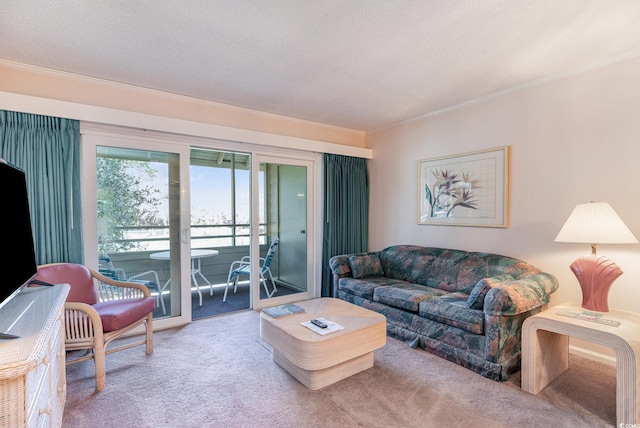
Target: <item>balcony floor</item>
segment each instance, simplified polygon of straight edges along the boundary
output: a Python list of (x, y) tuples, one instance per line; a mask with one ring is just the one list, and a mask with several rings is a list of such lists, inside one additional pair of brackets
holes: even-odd
[[(224, 293), (224, 286), (214, 286), (214, 291), (213, 296), (210, 295), (209, 286), (201, 287), (203, 305), (199, 307), (199, 297), (196, 291), (192, 289), (192, 320), (215, 316), (248, 309), (250, 305), (249, 294), (249, 283), (238, 283), (237, 293), (234, 293), (231, 286), (228, 292), (226, 302), (222, 301)], [(290, 288), (283, 284), (277, 283), (277, 293), (273, 296), (281, 296), (295, 293), (297, 291)], [(154, 320), (163, 317), (162, 309), (157, 307), (154, 313)], [(261, 298), (266, 300), (266, 294), (261, 286)], [(165, 305), (169, 306), (168, 296), (165, 296)]]

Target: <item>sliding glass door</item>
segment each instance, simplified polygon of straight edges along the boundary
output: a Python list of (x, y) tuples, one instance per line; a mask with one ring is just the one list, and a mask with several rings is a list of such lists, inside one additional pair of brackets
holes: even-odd
[(192, 300), (193, 319), (246, 309), (275, 305), (282, 301), (300, 300), (313, 295), (310, 291), (309, 249), (311, 242), (307, 232), (310, 228), (309, 209), (311, 202), (309, 198), (311, 162), (287, 161), (246, 153), (203, 148), (193, 148), (190, 155), (191, 223), (191, 248), (217, 252), (215, 256), (202, 259), (202, 270), (206, 279), (206, 286), (200, 290), (200, 300)]
[(141, 283), (148, 287), (156, 300), (155, 318), (179, 316), (181, 311), (179, 281), (172, 281), (172, 270), (179, 279), (180, 268), (179, 257), (180, 234), (179, 221), (179, 158), (177, 154), (155, 151), (103, 146), (98, 146), (96, 151), (97, 187), (98, 264), (100, 272), (113, 279)]
[(182, 324), (190, 320), (189, 292), (180, 285), (190, 281), (189, 250), (189, 237), (187, 201), (184, 182), (188, 182), (188, 167), (182, 166), (180, 162), (188, 162), (188, 150), (173, 144), (166, 144), (150, 139), (132, 139), (86, 127), (82, 131), (83, 175), (85, 183), (95, 183), (95, 187), (86, 184), (83, 189), (83, 225), (85, 232), (85, 264), (114, 279), (134, 282), (145, 285), (155, 299), (154, 324), (159, 327)]
[[(313, 297), (313, 277), (314, 269), (310, 269), (313, 251), (313, 232), (312, 215), (312, 201), (313, 163), (299, 160), (257, 156), (255, 164), (260, 171), (264, 171), (264, 201), (266, 224), (266, 242), (255, 231), (260, 230), (252, 226), (252, 242), (257, 248), (259, 239), (261, 245), (252, 254), (252, 258), (260, 261), (251, 266), (254, 280), (252, 284), (254, 307), (258, 308), (277, 304), (287, 301), (301, 300)], [(260, 204), (259, 195), (253, 195), (254, 204)], [(259, 177), (254, 177), (254, 187), (258, 184)], [(254, 220), (260, 217), (258, 212), (254, 212)]]
[[(215, 252), (215, 256), (203, 258), (199, 261), (201, 275), (195, 278), (199, 283), (197, 291), (199, 300), (193, 299), (192, 306), (192, 319), (208, 317), (250, 308), (249, 275), (241, 272), (231, 277), (232, 283), (227, 287), (231, 264), (249, 257), (251, 221), (251, 154), (247, 153), (201, 148), (192, 148), (190, 158), (191, 250)], [(264, 231), (264, 218), (260, 217), (260, 230)], [(238, 262), (237, 268), (245, 268), (247, 264)]]
[(259, 148), (232, 142), (182, 138), (156, 133), (118, 129), (84, 124), (82, 128), (83, 176), (83, 201), (83, 213), (86, 264), (112, 276), (145, 284), (156, 299), (155, 326), (162, 328), (186, 323), (194, 319), (247, 309), (255, 309), (316, 297), (319, 293), (319, 225), (318, 178), (320, 156)]

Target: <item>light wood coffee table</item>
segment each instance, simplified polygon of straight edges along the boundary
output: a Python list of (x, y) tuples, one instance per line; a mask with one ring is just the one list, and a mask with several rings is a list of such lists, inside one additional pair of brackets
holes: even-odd
[[(321, 298), (295, 303), (305, 309), (305, 312), (274, 318), (261, 312), (261, 338), (273, 348), (272, 355), (274, 361), (311, 390), (316, 390), (372, 367), (374, 363), (374, 350), (383, 347), (386, 342), (386, 318), (378, 313), (335, 298)], [(299, 323), (320, 317), (333, 321), (345, 328), (322, 336)]]

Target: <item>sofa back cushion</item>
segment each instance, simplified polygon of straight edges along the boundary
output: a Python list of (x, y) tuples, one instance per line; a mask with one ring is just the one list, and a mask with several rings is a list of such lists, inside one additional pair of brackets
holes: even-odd
[(515, 279), (532, 275), (541, 271), (516, 259), (496, 254), (409, 245), (390, 246), (381, 251), (379, 256), (385, 276), (391, 278), (428, 286), (451, 292), (459, 291), (469, 294), (478, 282), (484, 278), (505, 274), (512, 275)]
[(426, 285), (428, 278), (424, 277), (422, 281), (418, 279), (422, 276), (427, 275), (436, 259), (445, 250), (443, 249), (404, 245), (399, 245), (386, 248), (380, 252), (379, 256), (385, 275), (390, 278)]
[(352, 276), (357, 279), (366, 277), (377, 276), (383, 276), (384, 272), (379, 258), (377, 254), (366, 254), (368, 255), (349, 256), (349, 263), (351, 270)]

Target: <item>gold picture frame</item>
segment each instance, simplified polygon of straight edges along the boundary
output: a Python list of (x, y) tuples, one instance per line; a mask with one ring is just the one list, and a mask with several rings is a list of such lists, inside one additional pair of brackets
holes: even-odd
[(496, 148), (449, 156), (420, 160), (418, 164), (418, 224), (508, 228), (510, 145)]

